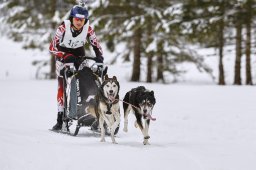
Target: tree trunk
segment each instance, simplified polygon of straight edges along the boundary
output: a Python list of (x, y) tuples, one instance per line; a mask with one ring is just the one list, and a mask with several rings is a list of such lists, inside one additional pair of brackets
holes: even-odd
[[(55, 72), (56, 68), (55, 64), (56, 60), (55, 62), (55, 58), (52, 54), (50, 60), (50, 77), (48, 78), (53, 79), (57, 78), (56, 77), (56, 73)], [(56, 5), (57, 1), (56, 0), (52, 0), (51, 3), (51, 9), (50, 7), (51, 11), (51, 16), (53, 17), (55, 15)], [(52, 22), (52, 30), (55, 30), (56, 24), (55, 22)]]
[[(152, 61), (154, 53), (155, 52), (149, 51), (149, 53), (146, 53), (147, 57), (147, 79), (146, 81), (150, 83), (152, 83), (152, 68), (153, 64)], [(151, 42), (153, 41), (152, 34), (152, 26), (153, 26), (152, 22), (152, 18), (151, 16), (147, 18), (148, 23), (147, 36), (147, 44), (153, 43)], [(149, 0), (149, 3), (151, 3), (151, 0)]]
[(162, 51), (163, 47), (163, 43), (162, 42), (158, 44), (159, 50), (158, 48), (159, 53), (158, 51), (157, 64), (157, 81), (162, 81), (164, 84), (165, 82), (163, 74), (164, 66), (163, 60), (163, 57), (161, 53), (163, 50)]
[(219, 33), (219, 80), (218, 84), (221, 85), (225, 85), (225, 76), (224, 72), (223, 59), (223, 55), (224, 39), (224, 21), (222, 18), (220, 22)]
[[(234, 82), (235, 85), (241, 85), (241, 60), (242, 52), (241, 48), (242, 38), (241, 34), (242, 30), (242, 26), (241, 22), (239, 18), (237, 18), (236, 21), (236, 57), (235, 61)], [(239, 11), (238, 14), (239, 16)]]
[(153, 54), (154, 53), (150, 52), (148, 57), (147, 64), (147, 82), (151, 83), (152, 81), (152, 62)]
[(250, 57), (251, 53), (251, 14), (252, 10), (251, 5), (251, 0), (247, 0), (247, 7), (246, 5), (247, 10), (246, 10), (248, 14), (247, 16), (246, 25), (246, 52), (245, 50), (246, 56), (246, 84), (249, 85), (253, 85), (251, 71), (251, 61)]
[(163, 74), (163, 56), (162, 55), (158, 55), (157, 60), (158, 67), (157, 68), (157, 81), (162, 81), (164, 84), (165, 82)]
[(223, 56), (224, 40), (224, 26), (225, 22), (224, 24), (225, 8), (226, 4), (225, 1), (223, 1), (220, 6), (221, 14), (222, 14), (222, 18), (219, 23), (219, 32), (218, 30), (219, 38), (219, 80), (218, 84), (221, 85), (225, 85), (225, 77), (223, 61)]
[(140, 64), (141, 52), (141, 28), (139, 28), (134, 31), (134, 38), (133, 36), (134, 44), (134, 56), (133, 67), (131, 81), (135, 81), (136, 82), (140, 81), (140, 66), (141, 62)]

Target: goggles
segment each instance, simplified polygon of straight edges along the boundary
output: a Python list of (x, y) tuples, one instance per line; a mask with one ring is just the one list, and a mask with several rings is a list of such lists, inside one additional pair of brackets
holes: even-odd
[(81, 22), (85, 21), (85, 18), (76, 18), (75, 16), (74, 20), (77, 21), (81, 21)]

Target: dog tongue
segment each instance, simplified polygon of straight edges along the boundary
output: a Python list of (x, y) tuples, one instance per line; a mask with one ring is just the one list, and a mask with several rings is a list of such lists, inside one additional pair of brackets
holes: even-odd
[(112, 96), (107, 97), (110, 98), (108, 99), (112, 101), (110, 102), (114, 102), (115, 100), (116, 99)]
[(146, 114), (147, 118), (153, 121), (157, 120), (155, 119), (157, 118), (154, 118), (150, 115), (152, 114), (147, 114), (147, 116)]

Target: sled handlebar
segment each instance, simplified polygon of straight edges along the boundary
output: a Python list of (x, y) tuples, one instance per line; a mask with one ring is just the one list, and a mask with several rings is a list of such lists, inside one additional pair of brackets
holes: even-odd
[(82, 59), (87, 59), (94, 60), (95, 62), (96, 57), (91, 57), (85, 56), (81, 56)]
[[(86, 60), (87, 59), (92, 60), (96, 62), (96, 57), (95, 57), (81, 56), (82, 60)], [(102, 63), (95, 63), (91, 66), (93, 67), (95, 65), (100, 66), (104, 66), (104, 64)]]
[(91, 57), (85, 56), (81, 56), (82, 60), (86, 60), (87, 59), (91, 60), (96, 61), (96, 57)]

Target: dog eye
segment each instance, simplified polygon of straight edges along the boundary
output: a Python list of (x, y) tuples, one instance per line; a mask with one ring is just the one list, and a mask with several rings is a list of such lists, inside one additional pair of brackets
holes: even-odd
[(116, 85), (113, 85), (113, 87), (116, 87)]

